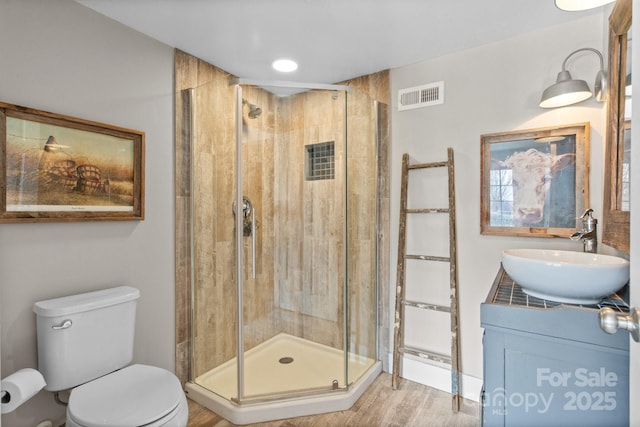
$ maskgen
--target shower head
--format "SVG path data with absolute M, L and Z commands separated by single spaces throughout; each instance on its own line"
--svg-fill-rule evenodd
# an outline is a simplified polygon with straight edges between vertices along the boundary
M 248 116 L 250 119 L 254 119 L 259 118 L 262 112 L 261 108 L 254 104 L 250 103 L 244 99 L 243 100 L 243 104 L 249 105 L 249 109 Z

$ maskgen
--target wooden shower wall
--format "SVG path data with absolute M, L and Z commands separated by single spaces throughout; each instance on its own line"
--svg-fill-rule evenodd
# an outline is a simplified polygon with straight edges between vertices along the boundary
M 243 98 L 263 109 L 261 117 L 248 119 L 246 106 L 243 123 L 243 193 L 252 200 L 257 220 L 257 278 L 251 278 L 251 237 L 244 237 L 245 273 L 245 350 L 282 331 L 337 348 L 343 348 L 343 319 L 344 243 L 342 238 L 344 219 L 343 173 L 344 149 L 344 94 L 332 101 L 330 92 L 307 92 L 282 99 L 262 89 L 244 87 Z M 201 374 L 234 357 L 236 352 L 236 298 L 234 217 L 231 210 L 235 184 L 234 89 L 229 84 L 230 74 L 180 51 L 176 51 L 176 372 L 182 381 Z M 376 158 L 373 98 L 388 103 L 388 73 L 384 72 L 346 82 L 356 89 L 348 94 L 349 175 L 348 204 L 349 225 L 350 337 L 350 349 L 370 357 L 375 357 L 375 242 L 387 245 L 388 212 L 381 212 L 382 228 L 375 230 L 376 210 L 388 208 L 388 170 L 386 161 L 388 150 L 388 122 L 384 129 L 381 160 Z M 334 180 L 304 181 L 305 144 L 334 141 L 337 170 Z M 190 116 L 184 89 L 195 88 L 195 147 L 194 165 L 189 160 Z M 192 297 L 190 288 L 192 255 L 195 268 L 195 316 L 192 324 L 190 310 Z M 195 211 L 193 227 L 195 238 L 194 254 L 190 253 L 190 211 L 192 201 Z M 383 261 L 381 266 L 382 288 L 387 290 L 388 262 Z M 189 372 L 191 356 L 194 360 L 194 372 Z M 192 327 L 196 342 L 190 345 Z M 194 193 L 190 193 L 192 169 Z M 376 170 L 377 160 L 384 170 Z

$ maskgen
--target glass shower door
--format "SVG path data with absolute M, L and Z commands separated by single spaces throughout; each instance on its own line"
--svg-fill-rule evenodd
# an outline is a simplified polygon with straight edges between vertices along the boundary
M 180 105 L 177 125 L 182 132 L 182 138 L 188 142 L 188 154 L 181 160 L 192 167 L 189 188 L 180 190 L 187 196 L 191 219 L 177 218 L 177 223 L 188 225 L 191 238 L 189 252 L 192 256 L 190 265 L 179 265 L 178 269 L 190 271 L 192 300 L 191 357 L 191 375 L 195 383 L 227 399 L 237 396 L 237 367 L 235 358 L 237 354 L 237 334 L 234 326 L 237 318 L 237 295 L 236 262 L 232 205 L 235 195 L 235 145 L 233 137 L 235 126 L 235 114 L 228 104 L 233 101 L 233 87 L 229 87 L 227 80 L 219 78 L 212 82 L 182 91 L 178 94 Z M 228 99 L 227 103 L 213 103 L 217 99 Z
M 236 86 L 236 125 L 239 189 L 235 196 L 235 221 L 238 259 L 239 297 L 238 402 L 298 396 L 340 390 L 347 387 L 347 323 L 348 313 L 346 221 L 346 121 L 347 94 L 343 87 L 315 88 L 268 87 L 244 84 Z

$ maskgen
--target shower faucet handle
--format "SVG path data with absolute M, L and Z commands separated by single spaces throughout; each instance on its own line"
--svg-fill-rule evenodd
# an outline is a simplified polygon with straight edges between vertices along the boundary
M 243 195 L 242 204 L 243 215 L 246 219 L 247 218 L 251 215 L 252 211 L 253 208 L 252 203 L 248 197 L 244 196 Z M 232 211 L 235 216 L 236 213 L 236 200 L 234 200 L 232 204 Z

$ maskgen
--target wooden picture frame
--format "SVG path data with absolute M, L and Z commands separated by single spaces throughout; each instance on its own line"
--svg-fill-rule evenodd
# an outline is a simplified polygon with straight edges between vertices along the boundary
M 603 208 L 601 224 L 602 234 L 602 243 L 624 253 L 630 254 L 630 208 L 627 204 L 625 191 L 629 191 L 629 183 L 625 178 L 625 168 L 629 167 L 629 158 L 632 142 L 628 106 L 632 101 L 630 93 L 626 90 L 632 81 L 627 82 L 627 76 L 632 77 L 630 48 L 631 44 L 632 0 L 617 0 L 609 18 L 609 35 L 608 56 L 609 60 L 607 82 L 607 114 L 605 134 L 605 164 L 603 186 Z
M 589 206 L 589 149 L 590 129 L 589 122 L 560 126 L 489 134 L 481 136 L 481 234 L 538 237 L 568 237 L 576 231 L 576 220 Z
M 137 131 L 0 102 L 0 223 L 126 220 L 144 220 L 144 132 Z

